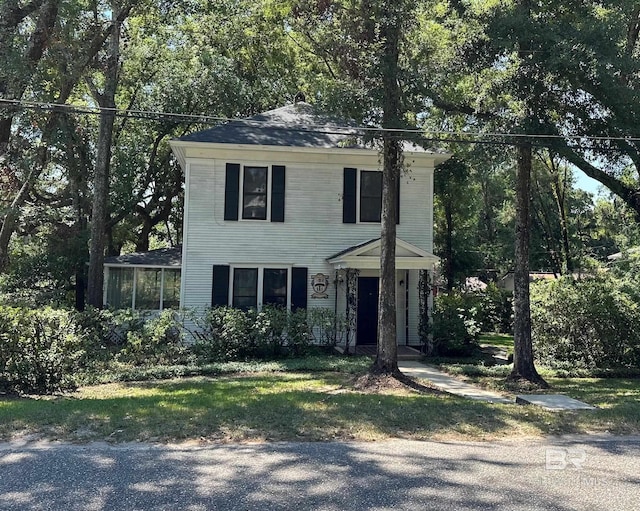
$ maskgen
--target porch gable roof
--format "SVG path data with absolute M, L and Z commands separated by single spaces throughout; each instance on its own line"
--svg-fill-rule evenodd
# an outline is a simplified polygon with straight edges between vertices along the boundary
M 381 238 L 376 238 L 355 245 L 333 255 L 325 259 L 337 269 L 347 268 L 362 269 L 378 269 L 380 266 L 380 254 Z M 416 269 L 432 269 L 433 265 L 440 260 L 438 257 L 397 237 L 396 239 L 396 269 L 403 269 L 407 270 Z

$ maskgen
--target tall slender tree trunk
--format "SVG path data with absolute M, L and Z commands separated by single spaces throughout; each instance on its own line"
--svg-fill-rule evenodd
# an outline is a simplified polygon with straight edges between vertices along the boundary
M 402 160 L 401 141 L 385 131 L 383 143 L 383 169 L 381 229 L 380 288 L 379 299 L 377 356 L 374 365 L 375 371 L 387 374 L 394 374 L 398 372 L 397 359 L 396 300 L 396 213 L 398 182 Z M 400 124 L 400 90 L 398 82 L 399 39 L 400 35 L 399 10 L 388 1 L 382 14 L 384 18 L 382 35 L 384 39 L 383 45 L 382 70 L 384 93 L 383 117 L 382 128 L 398 128 Z
M 560 176 L 560 169 L 551 155 L 550 168 L 552 174 L 554 191 L 554 195 L 559 217 L 562 241 L 561 249 L 562 261 L 562 266 L 561 273 L 565 275 L 573 273 L 573 261 L 571 256 L 566 208 L 567 171 L 566 165 L 564 169 L 564 177 Z
M 514 296 L 514 360 L 513 369 L 509 377 L 510 380 L 526 379 L 540 386 L 547 387 L 547 383 L 542 379 L 535 368 L 533 355 L 531 331 L 530 297 L 529 292 L 529 264 L 530 218 L 530 189 L 532 162 L 532 152 L 531 145 L 525 143 L 518 147 L 516 191 L 516 222 L 515 247 Z
M 109 48 L 107 66 L 105 73 L 105 84 L 103 93 L 96 96 L 101 108 L 100 121 L 95 169 L 93 183 L 93 198 L 90 240 L 87 303 L 92 306 L 98 308 L 103 307 L 103 299 L 104 281 L 103 270 L 105 246 L 105 232 L 108 211 L 109 177 L 111 153 L 115 115 L 115 96 L 118 78 L 119 45 L 121 21 L 118 20 L 115 5 L 112 5 L 112 21 L 113 25 L 109 40 Z
M 445 251 L 444 270 L 447 284 L 447 290 L 450 291 L 454 288 L 454 275 L 453 252 L 453 208 L 448 198 L 444 206 L 446 226 Z

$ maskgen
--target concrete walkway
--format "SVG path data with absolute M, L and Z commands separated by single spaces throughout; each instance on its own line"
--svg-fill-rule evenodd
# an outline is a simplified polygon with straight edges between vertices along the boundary
M 530 395 L 519 395 L 510 399 L 498 393 L 482 389 L 468 383 L 459 380 L 433 367 L 414 360 L 399 360 L 398 365 L 401 372 L 412 378 L 427 380 L 440 390 L 449 393 L 471 399 L 494 403 L 509 404 L 530 404 L 539 406 L 545 409 L 554 411 L 567 410 L 596 410 L 596 407 L 569 397 L 565 395 L 552 394 Z
M 514 404 L 514 399 L 507 398 L 498 393 L 482 389 L 454 378 L 446 374 L 431 366 L 426 365 L 417 361 L 407 360 L 399 360 L 398 365 L 401 372 L 407 376 L 418 379 L 423 379 L 427 380 L 442 391 L 461 396 L 466 398 L 484 401 L 493 403 Z

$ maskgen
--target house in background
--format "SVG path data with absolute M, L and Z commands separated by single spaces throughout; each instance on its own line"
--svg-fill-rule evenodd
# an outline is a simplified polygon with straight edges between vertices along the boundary
M 498 288 L 502 289 L 506 291 L 513 292 L 514 290 L 514 272 L 509 270 L 497 283 Z M 558 278 L 558 274 L 551 272 L 530 272 L 529 277 L 529 282 L 533 282 L 545 280 L 553 280 Z
M 632 256 L 637 256 L 640 252 L 640 247 L 633 247 L 624 251 L 618 252 L 607 256 L 608 263 L 616 263 L 616 262 Z
M 380 246 L 382 177 L 379 150 L 363 143 L 344 122 L 316 113 L 312 106 L 302 101 L 240 121 L 234 121 L 171 141 L 171 147 L 185 173 L 185 202 L 180 289 L 180 307 L 197 308 L 224 305 L 256 309 L 272 304 L 294 309 L 327 308 L 349 317 L 349 336 L 358 345 L 376 344 Z M 433 254 L 433 168 L 451 156 L 404 144 L 407 172 L 400 178 L 396 252 L 396 279 L 398 344 L 419 346 L 420 276 L 431 270 L 438 259 Z M 145 260 L 136 272 L 146 278 Z

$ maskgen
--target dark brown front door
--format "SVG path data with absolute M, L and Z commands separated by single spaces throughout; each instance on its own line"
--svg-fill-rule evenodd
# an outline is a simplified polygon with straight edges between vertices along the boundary
M 375 345 L 377 341 L 378 306 L 379 286 L 379 277 L 358 277 L 358 284 L 357 324 L 357 332 L 356 345 Z

